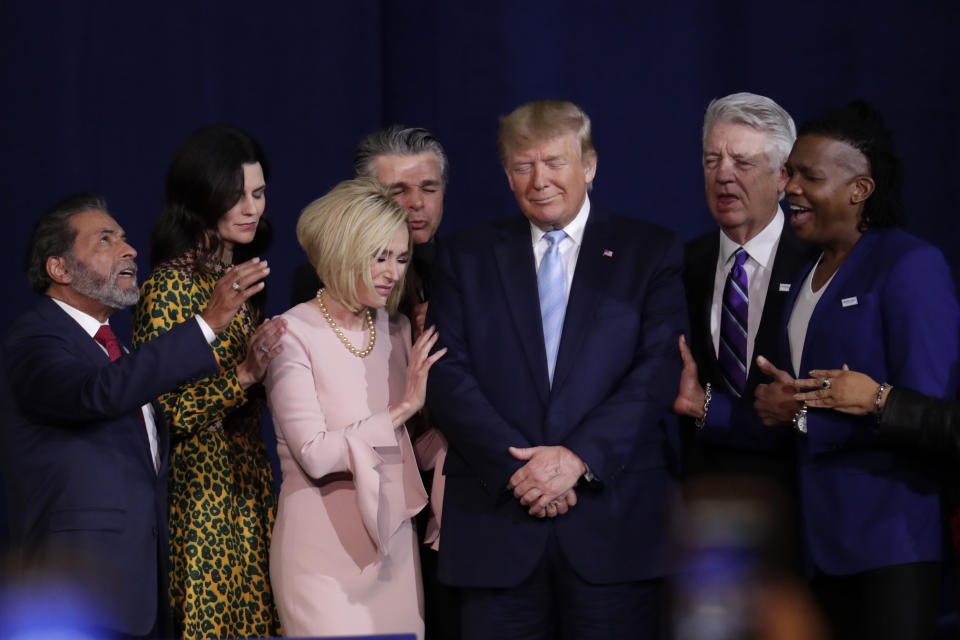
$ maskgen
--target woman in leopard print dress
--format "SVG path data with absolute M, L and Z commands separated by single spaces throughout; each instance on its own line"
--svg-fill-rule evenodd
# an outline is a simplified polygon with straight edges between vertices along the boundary
M 283 320 L 262 321 L 264 301 L 262 292 L 251 299 L 212 344 L 221 369 L 219 375 L 187 384 L 159 399 L 171 428 L 170 503 L 170 594 L 178 635 L 185 638 L 237 638 L 281 635 L 268 574 L 269 541 L 277 506 L 269 460 L 260 433 L 260 416 L 264 405 L 261 381 L 283 327 Z M 181 146 L 167 172 L 165 203 L 152 237 L 151 257 L 153 272 L 141 287 L 141 297 L 133 312 L 135 345 L 150 339 L 205 309 L 216 281 L 233 265 L 260 254 L 269 242 L 270 227 L 263 217 L 267 161 L 258 143 L 237 129 L 217 125 L 194 132 Z

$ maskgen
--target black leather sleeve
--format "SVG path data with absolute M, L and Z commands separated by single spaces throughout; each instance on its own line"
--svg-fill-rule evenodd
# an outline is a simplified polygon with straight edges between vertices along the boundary
M 960 457 L 960 402 L 950 399 L 943 399 L 927 396 L 912 390 L 895 386 L 889 393 L 880 421 L 880 430 L 882 435 L 895 444 L 913 448 L 923 452 L 956 458 Z

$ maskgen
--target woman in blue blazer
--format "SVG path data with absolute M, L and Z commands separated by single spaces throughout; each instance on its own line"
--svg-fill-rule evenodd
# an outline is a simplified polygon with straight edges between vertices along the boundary
M 775 382 L 757 388 L 757 410 L 767 425 L 792 421 L 796 430 L 804 533 L 813 577 L 812 586 L 838 638 L 926 638 L 931 636 L 937 610 L 941 552 L 939 480 L 931 466 L 881 437 L 874 417 L 850 415 L 806 406 L 795 400 L 791 379 L 815 367 L 839 369 L 843 363 L 876 379 L 943 397 L 955 391 L 960 315 L 949 271 L 940 251 L 897 228 L 902 220 L 900 165 L 881 116 L 866 103 L 859 101 L 804 124 L 786 165 L 790 177 L 786 191 L 796 236 L 819 247 L 823 253 L 792 285 L 781 364 L 787 372 L 775 370 Z

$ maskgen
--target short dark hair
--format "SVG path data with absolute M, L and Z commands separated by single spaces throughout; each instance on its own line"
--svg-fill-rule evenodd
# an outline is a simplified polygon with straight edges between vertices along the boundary
M 47 259 L 51 257 L 60 257 L 72 254 L 73 246 L 77 236 L 77 229 L 68 222 L 73 215 L 87 211 L 100 211 L 107 212 L 107 203 L 104 197 L 94 193 L 78 193 L 66 197 L 47 209 L 35 223 L 28 242 L 24 264 L 24 270 L 30 288 L 37 293 L 44 294 L 53 283 L 46 270 Z
M 360 141 L 355 149 L 353 161 L 355 176 L 377 178 L 373 166 L 374 158 L 384 155 L 416 155 L 430 151 L 435 154 L 440 164 L 441 180 L 444 186 L 448 183 L 448 163 L 443 147 L 437 139 L 429 130 L 419 127 L 407 127 L 401 124 L 395 124 L 383 129 L 369 134 Z
M 858 99 L 842 107 L 807 121 L 799 128 L 798 135 L 818 135 L 845 142 L 860 151 L 868 161 L 870 173 L 876 187 L 865 203 L 859 224 L 860 231 L 875 228 L 899 226 L 904 223 L 904 208 L 901 195 L 903 179 L 902 164 L 896 153 L 891 133 L 887 127 L 881 114 L 865 100 Z
M 151 267 L 182 255 L 188 250 L 202 246 L 207 255 L 216 255 L 220 245 L 216 231 L 219 219 L 234 206 L 242 194 L 244 186 L 243 165 L 257 163 L 261 165 L 265 180 L 269 180 L 270 169 L 266 155 L 260 145 L 247 133 L 235 127 L 223 125 L 213 125 L 193 131 L 179 147 L 167 171 L 164 204 L 151 237 Z M 260 217 L 254 241 L 247 245 L 238 245 L 234 250 L 234 263 L 242 262 L 261 253 L 269 244 L 271 237 L 270 225 L 266 217 Z

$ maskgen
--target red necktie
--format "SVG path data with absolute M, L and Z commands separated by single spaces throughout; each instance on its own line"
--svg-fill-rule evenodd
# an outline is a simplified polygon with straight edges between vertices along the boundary
M 105 348 L 112 362 L 119 359 L 123 354 L 116 336 L 109 325 L 101 325 L 94 337 L 99 344 Z
M 115 361 L 122 357 L 123 353 L 116 336 L 112 329 L 109 325 L 101 325 L 94 337 L 95 341 L 105 348 L 111 361 Z M 149 429 L 148 440 L 155 442 L 157 437 L 155 424 L 152 429 L 148 426 L 143 414 L 143 410 L 141 408 L 138 412 L 143 425 Z M 159 466 L 159 460 L 153 452 L 151 447 L 151 457 L 153 458 L 154 470 L 157 470 Z

